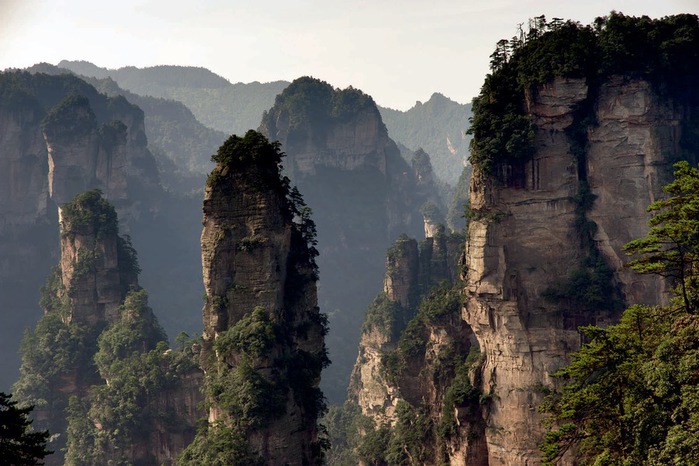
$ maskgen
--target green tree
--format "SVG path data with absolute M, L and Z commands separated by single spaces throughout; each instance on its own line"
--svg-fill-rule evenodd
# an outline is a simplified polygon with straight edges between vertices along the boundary
M 691 167 L 688 162 L 682 161 L 675 164 L 675 180 L 663 188 L 670 196 L 666 199 L 661 199 L 652 203 L 647 210 L 656 213 L 649 223 L 651 229 L 646 237 L 628 243 L 625 248 L 629 254 L 635 254 L 640 256 L 628 264 L 639 273 L 655 274 L 671 279 L 678 287 L 678 293 L 681 297 L 686 311 L 692 314 L 697 308 L 699 296 L 691 291 L 699 289 L 699 274 L 697 268 L 699 261 L 699 168 Z
M 3 464 L 18 466 L 44 464 L 40 460 L 53 453 L 45 448 L 49 437 L 49 431 L 33 432 L 31 426 L 32 421 L 28 419 L 28 415 L 34 407 L 19 408 L 16 401 L 11 401 L 11 395 L 0 392 L 0 458 Z
M 669 306 L 632 306 L 623 313 L 620 323 L 606 328 L 590 326 L 580 329 L 588 342 L 571 355 L 571 363 L 553 375 L 565 382 L 562 390 L 548 395 L 540 410 L 549 414 L 546 422 L 549 428 L 541 448 L 545 464 L 555 464 L 569 451 L 583 464 L 606 465 L 644 464 L 649 465 L 684 464 L 699 464 L 699 317 L 695 314 L 699 289 L 699 272 L 695 265 L 699 250 L 699 171 L 685 162 L 676 163 L 675 180 L 664 188 L 670 197 L 652 203 L 648 210 L 659 213 L 650 221 L 651 229 L 646 237 L 629 243 L 625 249 L 641 256 L 630 263 L 633 268 L 642 273 L 658 274 L 676 281 L 677 287 Z

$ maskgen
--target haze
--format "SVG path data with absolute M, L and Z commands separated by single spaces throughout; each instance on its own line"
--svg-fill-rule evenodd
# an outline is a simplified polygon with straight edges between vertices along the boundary
M 489 57 L 497 40 L 513 36 L 518 25 L 539 14 L 590 23 L 596 17 L 614 10 L 630 15 L 664 16 L 681 13 L 699 13 L 699 2 L 695 0 L 572 1 L 450 0 L 421 1 L 403 0 L 284 1 L 280 0 L 206 0 L 197 2 L 128 0 L 117 2 L 98 2 L 82 0 L 0 0 L 0 69 L 27 67 L 39 62 L 58 63 L 61 59 L 90 61 L 100 66 L 114 68 L 130 65 L 141 67 L 163 64 L 203 66 L 233 82 L 291 80 L 302 75 L 311 75 L 343 88 L 351 85 L 371 94 L 380 105 L 405 110 L 419 100 L 426 101 L 434 91 L 465 104 L 478 92 L 488 68 Z

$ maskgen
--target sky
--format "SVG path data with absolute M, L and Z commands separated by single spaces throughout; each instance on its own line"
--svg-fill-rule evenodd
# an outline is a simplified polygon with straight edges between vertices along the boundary
M 295 0 L 118 0 L 0 0 L 0 70 L 27 67 L 40 62 L 55 64 L 62 60 L 85 60 L 106 68 L 129 66 L 180 65 L 205 67 L 232 82 L 291 80 L 306 75 L 322 79 L 339 88 L 352 86 L 370 94 L 379 105 L 404 110 L 438 92 L 458 102 L 467 103 L 478 94 L 488 69 L 489 58 L 498 40 L 512 37 L 520 24 L 535 16 L 558 17 L 588 24 L 613 10 L 636 16 L 645 15 L 655 18 L 681 13 L 699 14 L 699 0 Z

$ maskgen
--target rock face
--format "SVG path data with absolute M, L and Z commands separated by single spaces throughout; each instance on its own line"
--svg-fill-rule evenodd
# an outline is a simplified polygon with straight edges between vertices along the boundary
M 35 297 L 45 273 L 59 258 L 57 205 L 67 202 L 74 196 L 90 189 L 99 188 L 112 199 L 126 227 L 135 219 L 157 209 L 159 180 L 154 160 L 146 147 L 142 112 L 122 98 L 106 98 L 86 83 L 73 76 L 52 76 L 13 71 L 0 73 L 0 88 L 3 94 L 0 105 L 0 234 L 0 309 L 15 309 L 12 316 L 7 316 L 1 339 L 8 354 L 15 354 L 23 328 L 32 325 L 40 315 Z M 15 379 L 18 362 L 13 358 L 5 358 L 0 385 L 8 386 Z
M 338 403 L 343 400 L 361 325 L 362 313 L 379 290 L 384 265 L 381 258 L 393 240 L 403 233 L 415 236 L 422 236 L 423 224 L 419 209 L 426 201 L 440 198 L 436 193 L 428 156 L 423 155 L 420 175 L 401 157 L 399 149 L 389 137 L 376 105 L 370 97 L 355 89 L 338 90 L 321 81 L 307 77 L 296 80 L 279 95 L 274 105 L 263 117 L 260 129 L 269 139 L 280 141 L 287 155 L 284 170 L 303 193 L 307 203 L 313 210 L 318 229 L 319 266 L 321 271 L 319 297 L 322 308 L 329 310 L 330 332 L 327 340 L 333 365 L 328 369 L 323 389 L 330 401 Z
M 378 296 L 367 312 L 357 358 L 349 388 L 349 400 L 358 405 L 363 415 L 370 417 L 376 426 L 388 430 L 388 450 L 383 459 L 390 464 L 398 464 L 408 450 L 410 458 L 422 464 L 480 464 L 486 457 L 485 440 L 476 391 L 471 386 L 476 373 L 469 369 L 474 360 L 467 357 L 473 345 L 473 334 L 460 315 L 461 302 L 460 289 L 450 287 L 458 281 L 457 260 L 463 248 L 463 238 L 447 237 L 442 226 L 436 235 L 423 241 L 418 248 L 416 240 L 403 236 L 388 251 L 383 293 Z M 406 436 L 411 426 L 421 425 L 423 430 Z
M 592 94 L 583 80 L 558 78 L 527 96 L 527 110 L 535 126 L 535 153 L 530 161 L 517 165 L 498 164 L 490 177 L 476 169 L 471 184 L 470 208 L 478 214 L 471 220 L 467 234 L 464 319 L 473 329 L 484 357 L 481 391 L 490 398 L 483 415 L 486 420 L 487 461 L 479 464 L 498 465 L 540 464 L 538 445 L 542 435 L 541 416 L 536 410 L 543 396 L 539 387 L 556 385 L 550 375 L 567 362 L 568 353 L 580 347 L 578 325 L 607 323 L 615 315 L 545 298 L 551 286 L 564 280 L 590 252 L 581 226 L 597 225 L 585 231 L 592 231 L 593 249 L 601 254 L 626 302 L 655 304 L 665 296 L 662 283 L 652 277 L 634 275 L 623 266 L 626 260 L 622 245 L 645 234 L 649 217 L 644 208 L 659 196 L 669 174 L 671 161 L 678 156 L 678 129 L 686 114 L 680 103 L 659 99 L 647 82 L 613 77 Z M 597 123 L 586 128 L 584 151 L 578 152 L 566 131 L 579 123 L 581 109 L 592 113 Z M 588 188 L 594 200 L 590 208 L 580 210 L 580 200 Z
M 265 464 L 316 464 L 320 459 L 317 447 L 317 418 L 323 399 L 318 387 L 320 371 L 327 362 L 323 337 L 325 330 L 323 318 L 317 307 L 315 253 L 313 247 L 314 227 L 301 203 L 298 192 L 289 189 L 288 180 L 280 177 L 278 146 L 271 144 L 260 134 L 250 130 L 244 138 L 230 137 L 219 150 L 218 164 L 210 176 L 205 195 L 202 241 L 202 260 L 207 301 L 204 310 L 204 338 L 202 360 L 209 392 L 209 424 L 214 428 L 222 423 L 237 434 L 247 446 L 249 453 Z M 233 400 L 240 396 L 251 398 L 244 408 Z M 189 460 L 196 465 L 202 459 L 192 456 Z
M 61 317 L 65 324 L 77 323 L 93 328 L 112 322 L 116 319 L 116 309 L 122 303 L 127 291 L 138 288 L 137 276 L 138 270 L 125 240 L 118 236 L 117 219 L 112 208 L 101 208 L 100 195 L 97 191 L 91 191 L 78 198 L 75 203 L 59 208 L 59 215 L 61 219 L 61 257 L 59 265 L 62 288 L 68 301 L 67 312 Z M 59 292 L 58 299 L 64 299 Z
M 114 317 L 114 311 L 122 303 L 127 290 L 137 287 L 137 267 L 127 243 L 118 236 L 117 218 L 114 209 L 102 199 L 99 191 L 92 191 L 78 197 L 71 203 L 63 206 L 64 215 L 61 224 L 61 258 L 58 267 L 45 287 L 42 299 L 45 315 L 24 344 L 34 349 L 23 354 L 22 376 L 14 388 L 20 398 L 39 404 L 36 416 L 44 427 L 57 436 L 56 445 L 51 445 L 52 449 L 59 451 L 66 441 L 66 409 L 70 396 L 86 397 L 90 386 L 98 382 L 97 372 L 92 361 L 99 333 Z M 48 464 L 62 464 L 62 452 L 47 458 Z M 51 370 L 40 369 L 48 364 Z M 48 346 L 41 340 L 50 342 Z

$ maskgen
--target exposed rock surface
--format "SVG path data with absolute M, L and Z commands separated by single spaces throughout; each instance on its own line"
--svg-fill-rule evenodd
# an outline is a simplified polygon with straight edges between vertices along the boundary
M 312 247 L 302 230 L 313 227 L 309 219 L 294 223 L 294 209 L 301 207 L 290 193 L 288 185 L 281 179 L 274 149 L 261 134 L 250 130 L 244 140 L 232 136 L 219 150 L 220 157 L 229 157 L 228 162 L 221 160 L 210 176 L 206 188 L 202 237 L 202 260 L 207 301 L 204 310 L 204 338 L 202 360 L 209 388 L 226 383 L 223 396 L 209 395 L 209 423 L 214 426 L 219 421 L 240 434 L 247 441 L 252 452 L 269 465 L 287 464 L 291 465 L 316 464 L 319 458 L 315 443 L 317 439 L 317 415 L 322 396 L 317 387 L 320 379 L 320 369 L 325 365 L 324 326 L 317 304 L 315 270 Z M 251 320 L 274 330 L 264 338 L 266 349 L 260 353 L 247 346 L 219 346 L 242 332 L 253 331 L 248 325 Z M 225 402 L 236 394 L 225 395 L 225 390 L 242 391 L 260 406 L 259 411 L 240 417 L 238 404 Z M 270 390 L 266 396 L 260 391 L 247 392 L 248 388 L 222 381 L 237 376 L 257 379 Z
M 449 289 L 449 284 L 457 283 L 457 260 L 463 248 L 462 237 L 446 237 L 443 226 L 435 236 L 422 241 L 419 251 L 416 240 L 405 237 L 399 238 L 387 255 L 384 293 L 377 298 L 367 312 L 358 355 L 349 387 L 350 400 L 358 405 L 364 415 L 370 417 L 376 426 L 390 426 L 391 443 L 401 444 L 399 424 L 406 422 L 406 412 L 412 412 L 416 419 L 428 419 L 426 432 L 416 432 L 419 445 L 406 445 L 406 449 L 421 457 L 422 464 L 480 464 L 486 458 L 485 437 L 475 394 L 455 396 L 456 386 L 463 392 L 478 374 L 469 370 L 467 358 L 473 344 L 473 333 L 460 316 L 461 298 L 458 289 Z
M 435 193 L 428 156 L 424 155 L 419 176 L 401 156 L 399 149 L 389 137 L 378 110 L 371 97 L 354 88 L 339 90 L 322 81 L 305 77 L 296 80 L 279 95 L 274 105 L 263 117 L 260 130 L 271 140 L 280 140 L 286 154 L 285 171 L 303 193 L 317 223 L 320 275 L 319 302 L 329 315 L 330 331 L 327 341 L 333 363 L 326 373 L 323 389 L 331 402 L 339 403 L 343 400 L 358 340 L 363 312 L 379 290 L 384 267 L 381 258 L 392 241 L 402 233 L 420 237 L 424 227 L 419 209 L 426 201 L 440 197 Z
M 0 100 L 0 207 L 0 308 L 14 311 L 1 331 L 3 347 L 8 354 L 15 354 L 23 328 L 32 325 L 41 313 L 36 304 L 36 293 L 44 279 L 45 273 L 59 258 L 57 205 L 68 201 L 76 194 L 95 188 L 102 189 L 114 202 L 126 228 L 133 220 L 157 209 L 159 181 L 153 158 L 146 148 L 142 112 L 122 98 L 106 98 L 86 83 L 73 76 L 52 76 L 13 71 L 0 73 L 0 87 L 4 96 Z M 3 359 L 0 380 L 0 385 L 8 386 L 16 377 L 17 359 L 11 357 Z
M 470 207 L 479 215 L 469 223 L 466 253 L 465 302 L 463 317 L 473 329 L 484 357 L 481 391 L 491 399 L 482 414 L 486 420 L 487 460 L 488 465 L 539 465 L 538 443 L 542 437 L 541 415 L 536 411 L 543 395 L 539 387 L 556 384 L 549 375 L 567 362 L 568 354 L 581 344 L 577 326 L 590 323 L 603 324 L 615 316 L 600 312 L 581 312 L 572 306 L 544 299 L 545 291 L 568 276 L 586 254 L 576 222 L 576 196 L 586 184 L 595 198 L 591 208 L 585 213 L 587 220 L 595 222 L 594 244 L 611 268 L 626 301 L 654 304 L 663 299 L 663 287 L 657 278 L 633 275 L 623 266 L 627 260 L 622 250 L 624 243 L 646 234 L 649 215 L 644 208 L 658 197 L 670 171 L 670 161 L 677 156 L 678 127 L 685 115 L 680 102 L 672 104 L 659 98 L 645 81 L 614 78 L 602 85 L 596 97 L 590 93 L 584 80 L 558 78 L 527 97 L 527 109 L 536 127 L 535 153 L 531 160 L 518 166 L 498 164 L 493 176 L 487 177 L 476 169 L 471 184 Z M 576 110 L 584 106 L 594 109 L 597 124 L 588 127 L 584 159 L 578 163 L 565 130 L 575 122 Z

